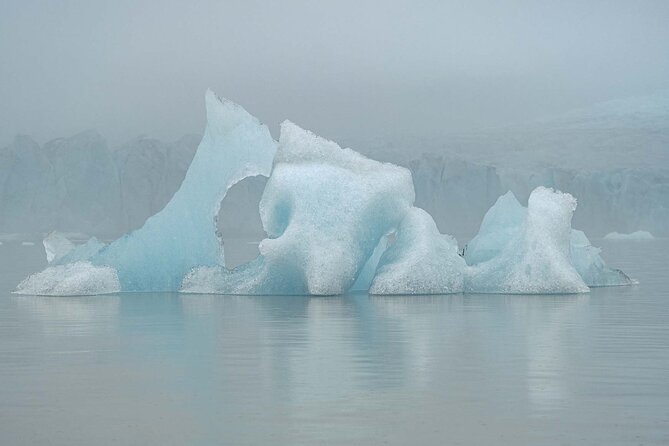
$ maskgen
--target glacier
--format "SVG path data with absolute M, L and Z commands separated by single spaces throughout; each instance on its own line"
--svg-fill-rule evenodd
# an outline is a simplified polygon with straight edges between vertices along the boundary
M 499 197 L 484 216 L 478 233 L 460 253 L 455 238 L 441 233 L 431 214 L 415 205 L 416 197 L 411 170 L 391 163 L 377 161 L 286 121 L 281 125 L 279 143 L 273 140 L 267 128 L 240 106 L 206 92 L 207 128 L 183 181 L 171 200 L 140 228 L 106 245 L 94 238 L 77 247 L 61 234 L 52 232 L 43 241 L 50 266 L 18 284 L 16 294 L 70 295 L 152 291 L 176 291 L 191 293 L 278 295 L 285 294 L 330 295 L 367 290 L 371 294 L 521 293 L 587 293 L 590 286 L 626 285 L 634 282 L 622 272 L 607 267 L 584 233 L 570 227 L 577 202 L 571 194 L 540 186 L 530 193 L 527 207 L 522 206 L 511 191 Z M 267 177 L 266 183 L 252 183 L 251 189 L 263 188 L 258 212 L 266 237 L 260 242 L 258 257 L 231 270 L 225 266 L 224 248 L 217 222 L 222 201 L 232 186 L 249 177 Z M 227 219 L 244 215 L 233 207 Z

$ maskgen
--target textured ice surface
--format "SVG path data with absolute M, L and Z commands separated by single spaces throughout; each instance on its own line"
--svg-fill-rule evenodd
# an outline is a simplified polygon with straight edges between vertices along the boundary
M 232 271 L 219 267 L 207 267 L 194 270 L 184 281 L 182 292 L 211 292 L 233 294 L 308 294 L 325 295 L 340 294 L 350 289 L 374 252 L 382 238 L 397 226 L 413 203 L 414 197 L 413 185 L 409 171 L 400 167 L 371 160 L 350 149 L 342 149 L 334 142 L 321 138 L 287 121 L 282 124 L 278 152 L 260 204 L 260 213 L 264 228 L 269 237 L 259 244 L 260 256 L 255 260 Z
M 577 293 L 590 291 L 570 262 L 571 219 L 576 206 L 576 201 L 571 195 L 540 187 L 533 191 L 528 200 L 527 217 L 521 231 L 508 242 L 498 255 L 489 260 L 470 267 L 465 289 L 470 292 L 532 294 L 557 293 Z
M 19 291 L 31 290 L 37 293 L 92 294 L 116 291 L 174 291 L 237 294 L 338 294 L 371 288 L 372 293 L 415 294 L 465 291 L 505 293 L 563 293 L 588 291 L 586 283 L 596 286 L 630 283 L 626 275 L 605 266 L 597 249 L 591 246 L 584 234 L 571 231 L 571 220 L 577 202 L 571 195 L 540 187 L 531 193 L 526 210 L 511 192 L 500 198 L 485 216 L 478 236 L 471 241 L 464 255 L 470 267 L 457 254 L 457 245 L 452 238 L 440 234 L 430 214 L 414 207 L 414 188 L 409 170 L 396 165 L 378 162 L 310 133 L 289 122 L 282 124 L 279 150 L 266 128 L 239 106 L 206 93 L 208 125 L 201 143 L 179 190 L 162 210 L 147 220 L 143 227 L 105 246 L 95 239 L 73 249 L 61 238 L 54 236 L 45 242 L 52 267 L 23 281 Z M 260 257 L 233 270 L 226 269 L 216 221 L 221 201 L 231 186 L 249 176 L 268 175 L 272 171 L 259 203 L 261 223 L 268 237 L 259 244 Z M 467 191 L 485 182 L 474 181 L 460 184 Z M 29 160 L 35 153 L 34 147 L 25 141 Z M 95 135 L 83 136 L 82 143 L 99 140 Z M 493 194 L 496 187 L 482 186 L 486 194 Z M 488 169 L 481 173 L 493 179 Z M 82 279 L 88 270 L 91 280 Z
M 655 238 L 650 232 L 641 230 L 630 233 L 626 234 L 624 233 L 612 232 L 605 235 L 604 238 L 608 240 L 652 240 Z
M 58 260 L 75 248 L 74 244 L 59 232 L 53 231 L 43 239 L 43 243 L 45 250 L 47 262 L 51 263 Z
M 60 265 L 69 263 L 73 263 L 90 259 L 107 245 L 99 241 L 96 237 L 91 237 L 85 244 L 77 245 L 74 248 L 58 259 L 55 260 L 51 263 Z
M 182 185 L 164 209 L 148 219 L 142 228 L 127 235 L 107 246 L 91 259 L 92 264 L 116 268 L 123 291 L 169 291 L 178 289 L 184 277 L 193 267 L 223 264 L 223 250 L 216 232 L 216 218 L 221 201 L 230 187 L 247 176 L 268 175 L 276 149 L 276 145 L 267 128 L 236 103 L 218 98 L 209 90 L 206 96 L 207 128 Z
M 464 255 L 467 263 L 471 265 L 487 261 L 498 255 L 507 245 L 509 241 L 517 237 L 526 221 L 527 209 L 520 204 L 512 192 L 508 191 L 505 195 L 501 196 L 485 215 L 482 221 L 478 235 L 467 244 Z
M 609 268 L 600 256 L 601 249 L 592 246 L 589 241 L 584 232 L 577 230 L 572 230 L 570 246 L 571 252 L 571 261 L 573 265 L 586 284 L 592 287 L 629 285 L 634 282 L 625 274 L 621 270 Z
M 81 261 L 67 264 L 48 267 L 43 271 L 30 276 L 20 283 L 15 291 L 17 294 L 62 296 L 81 295 L 106 294 L 121 291 L 121 286 L 116 272 L 112 267 L 95 266 L 88 262 Z
M 180 188 L 164 209 L 146 221 L 143 227 L 122 237 L 101 249 L 97 241 L 91 241 L 71 256 L 70 261 L 87 260 L 97 268 L 90 269 L 96 277 L 112 268 L 117 276 L 122 291 L 172 291 L 178 289 L 184 277 L 193 267 L 223 264 L 223 250 L 216 232 L 216 218 L 222 198 L 231 186 L 247 176 L 268 175 L 277 147 L 267 128 L 237 104 L 218 98 L 209 90 L 206 95 L 207 125 L 202 141 Z M 94 281 L 71 280 L 70 273 L 80 277 L 86 269 L 81 267 L 75 268 L 67 266 L 58 270 L 64 285 L 50 284 L 47 288 L 70 294 L 98 294 L 118 289 L 109 286 L 109 281 L 101 280 L 99 289 L 95 289 Z M 75 289 L 78 283 L 83 289 Z M 53 275 L 53 280 L 58 280 L 58 276 Z
M 511 191 L 501 196 L 484 217 L 479 234 L 467 244 L 465 251 L 465 258 L 470 265 L 475 265 L 486 261 L 498 255 L 509 245 L 511 250 L 518 242 L 526 223 L 527 215 L 527 209 L 521 205 Z M 634 282 L 621 271 L 607 267 L 600 255 L 601 249 L 592 246 L 584 233 L 572 228 L 570 235 L 570 261 L 587 286 L 608 286 L 628 285 Z
M 462 291 L 466 266 L 464 259 L 459 256 L 457 243 L 453 237 L 440 234 L 432 217 L 422 209 L 414 207 L 410 209 L 398 228 L 396 240 L 382 255 L 370 289 L 370 294 L 448 294 Z

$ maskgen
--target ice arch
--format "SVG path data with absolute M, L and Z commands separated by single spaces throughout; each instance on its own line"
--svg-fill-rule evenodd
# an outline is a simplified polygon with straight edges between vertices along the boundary
M 93 272 L 103 268 L 111 268 L 117 276 L 120 291 L 177 291 L 186 273 L 196 266 L 224 265 L 223 249 L 217 234 L 216 219 L 221 201 L 231 186 L 248 176 L 269 175 L 276 150 L 276 144 L 267 128 L 240 106 L 228 100 L 218 98 L 211 90 L 205 94 L 207 126 L 202 140 L 180 187 L 165 208 L 147 220 L 143 227 L 124 236 L 101 249 L 89 258 L 87 264 Z M 25 294 L 53 294 L 52 290 L 57 289 L 60 294 L 80 294 L 75 290 L 69 293 L 56 283 L 64 279 L 56 273 L 30 276 L 18 286 L 17 292 Z M 101 293 L 113 288 L 107 284 Z M 94 288 L 89 285 L 86 292 L 94 292 Z

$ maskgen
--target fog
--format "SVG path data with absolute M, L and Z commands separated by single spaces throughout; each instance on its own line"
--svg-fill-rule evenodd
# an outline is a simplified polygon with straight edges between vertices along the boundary
M 168 141 L 204 129 L 203 92 L 208 88 L 239 103 L 268 124 L 275 136 L 280 122 L 286 118 L 327 137 L 342 140 L 380 135 L 440 135 L 472 129 L 505 126 L 614 98 L 647 94 L 669 87 L 669 1 L 577 1 L 547 2 L 531 1 L 339 2 L 171 1 L 60 1 L 2 0 L 0 8 L 0 147 L 9 143 L 17 132 L 32 135 L 39 143 L 94 127 L 114 145 L 143 133 Z

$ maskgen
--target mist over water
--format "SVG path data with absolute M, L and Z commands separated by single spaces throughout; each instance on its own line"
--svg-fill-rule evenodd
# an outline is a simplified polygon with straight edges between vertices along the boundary
M 173 141 L 184 134 L 201 132 L 204 117 L 201 98 L 207 87 L 243 105 L 278 135 L 278 124 L 286 118 L 335 141 L 370 136 L 442 136 L 446 133 L 519 123 L 616 98 L 643 95 L 669 88 L 669 29 L 669 5 L 663 1 L 581 1 L 549 2 L 475 0 L 470 2 L 346 1 L 326 4 L 292 0 L 283 2 L 203 1 L 194 6 L 183 2 L 117 1 L 4 1 L 0 6 L 0 98 L 0 147 L 10 142 L 17 133 L 33 135 L 39 143 L 94 127 L 116 145 L 142 134 Z

